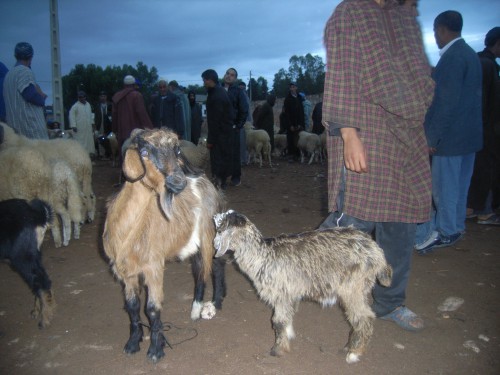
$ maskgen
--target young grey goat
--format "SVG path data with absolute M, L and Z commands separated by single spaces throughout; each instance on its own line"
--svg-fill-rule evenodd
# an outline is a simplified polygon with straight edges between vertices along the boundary
M 263 238 L 261 232 L 244 216 L 231 210 L 214 216 L 217 231 L 214 241 L 217 258 L 229 251 L 233 251 L 235 260 L 239 267 L 252 281 L 261 299 L 270 305 L 273 309 L 272 321 L 275 332 L 275 343 L 271 350 L 271 355 L 279 356 L 290 350 L 289 339 L 295 337 L 292 322 L 300 300 L 307 299 L 318 302 L 324 306 L 333 305 L 339 298 L 352 329 L 346 346 L 348 363 L 357 362 L 364 351 L 373 331 L 373 321 L 375 316 L 368 303 L 368 296 L 377 279 L 383 287 L 391 284 L 392 268 L 387 264 L 382 250 L 368 235 L 351 227 L 304 232 L 299 234 L 283 235 L 273 238 Z

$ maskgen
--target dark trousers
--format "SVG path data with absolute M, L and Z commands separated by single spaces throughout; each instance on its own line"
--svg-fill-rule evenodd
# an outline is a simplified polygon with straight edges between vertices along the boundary
M 232 134 L 227 134 L 225 133 L 218 136 L 217 140 L 213 147 L 210 151 L 210 161 L 212 173 L 212 176 L 220 180 L 221 183 L 225 183 L 227 178 L 231 174 L 232 158 L 231 160 L 232 154 L 231 152 L 232 148 Z
M 241 164 L 240 141 L 240 131 L 244 131 L 237 128 L 232 130 L 231 141 L 231 180 L 237 180 L 241 178 Z
M 468 193 L 467 203 L 467 207 L 475 210 L 473 211 L 490 211 L 492 207 L 485 207 L 490 190 L 493 194 L 493 207 L 497 206 L 500 202 L 499 189 L 500 191 L 500 137 L 493 134 L 485 137 L 484 147 L 482 151 L 477 152 L 474 165 L 474 169 Z
M 373 295 L 374 301 L 372 308 L 375 313 L 378 317 L 388 314 L 400 306 L 404 304 L 406 296 L 406 290 L 410 273 L 411 259 L 414 244 L 417 225 L 412 223 L 384 222 L 376 222 L 366 221 L 353 217 L 341 212 L 332 212 L 319 227 L 319 229 L 331 228 L 338 226 L 344 227 L 351 225 L 364 232 L 374 235 L 376 241 L 383 251 L 387 262 L 393 269 L 392 284 L 388 287 L 382 287 L 377 283 L 373 290 Z M 343 204 L 343 195 L 344 187 L 341 187 L 337 201 L 337 206 L 342 212 Z M 345 178 L 342 184 L 345 185 Z

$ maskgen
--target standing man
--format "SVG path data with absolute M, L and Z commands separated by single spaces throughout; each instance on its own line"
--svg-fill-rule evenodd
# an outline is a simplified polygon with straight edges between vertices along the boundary
M 467 197 L 474 165 L 475 153 L 482 149 L 482 114 L 481 110 L 482 80 L 481 64 L 477 55 L 460 36 L 464 20 L 459 12 L 450 10 L 439 14 L 434 21 L 434 32 L 437 45 L 440 49 L 440 59 L 432 74 L 436 84 L 434 99 L 426 117 L 424 126 L 430 154 L 432 158 L 432 193 L 435 210 L 430 221 L 418 226 L 415 249 L 422 255 L 431 252 L 436 248 L 451 246 L 459 240 L 465 231 Z
M 185 139 L 185 131 L 186 127 L 184 122 L 185 120 L 181 99 L 179 96 L 168 90 L 167 84 L 166 80 L 161 79 L 158 84 L 159 93 L 153 98 L 153 102 L 151 108 L 151 116 L 154 127 L 158 128 L 163 127 L 167 127 L 172 130 L 178 135 L 179 139 Z
M 200 104 L 196 102 L 196 95 L 194 91 L 189 91 L 188 96 L 191 112 L 191 142 L 197 145 L 199 141 L 201 134 L 201 129 L 203 121 L 202 108 Z
M 191 112 L 188 98 L 181 89 L 176 81 L 174 80 L 169 82 L 169 88 L 170 92 L 177 96 L 181 105 L 182 112 L 183 118 L 184 130 L 182 135 L 178 135 L 180 139 L 184 139 L 190 141 L 191 139 Z
M 244 130 L 239 132 L 240 134 L 240 158 L 241 164 L 242 166 L 247 164 L 248 156 L 248 154 L 246 146 L 246 133 Z M 243 91 L 248 107 L 248 113 L 246 121 L 247 122 L 253 123 L 252 113 L 250 110 L 250 99 L 247 92 L 247 87 L 245 82 L 241 80 L 238 84 L 238 87 Z
M 210 151 L 210 156 L 212 173 L 216 186 L 224 190 L 227 188 L 227 179 L 231 174 L 231 142 L 234 130 L 233 129 L 232 104 L 226 90 L 219 85 L 217 73 L 213 69 L 208 69 L 202 73 L 203 82 L 208 94 L 206 104 L 208 130 L 207 145 Z
M 78 101 L 70 108 L 69 115 L 69 123 L 74 133 L 74 137 L 83 147 L 88 153 L 92 160 L 95 158 L 95 146 L 93 132 L 94 114 L 92 113 L 92 109 L 86 98 L 86 93 L 83 91 L 78 91 Z
M 8 69 L 1 61 L 0 63 L 0 121 L 4 122 L 6 121 L 6 117 L 5 104 L 3 93 L 3 83 L 6 75 L 8 71 Z
M 269 134 L 272 151 L 274 151 L 274 113 L 273 108 L 276 102 L 276 98 L 274 94 L 268 94 L 265 102 L 260 105 L 259 114 L 255 123 L 255 128 L 264 130 Z
M 297 92 L 297 86 L 293 81 L 289 85 L 289 91 L 284 101 L 284 110 L 286 122 L 287 146 L 289 158 L 289 161 L 298 160 L 300 153 L 297 147 L 298 140 L 300 131 L 304 130 L 304 122 L 305 118 L 303 105 L 302 103 L 303 99 Z
M 107 95 L 105 91 L 101 91 L 99 97 L 99 102 L 95 108 L 94 119 L 94 130 L 95 146 L 98 158 L 104 156 L 108 158 L 111 157 L 109 142 L 99 143 L 99 139 L 103 136 L 107 136 L 111 131 L 111 116 L 112 110 L 109 105 L 107 98 Z
M 151 129 L 153 126 L 146 110 L 142 94 L 136 90 L 136 81 L 134 77 L 130 75 L 124 76 L 124 88 L 116 93 L 115 94 L 112 99 L 113 104 L 112 117 L 112 130 L 116 135 L 121 150 L 123 144 L 126 139 L 129 138 L 133 129 L 138 128 L 144 129 L 147 128 Z
M 476 153 L 474 168 L 468 195 L 468 217 L 477 215 L 477 224 L 500 225 L 500 215 L 494 213 L 493 207 L 500 202 L 500 104 L 500 87 L 499 74 L 500 68 L 496 62 L 496 58 L 500 58 L 500 27 L 495 27 L 486 33 L 484 50 L 478 53 L 482 67 L 483 91 L 482 98 L 483 140 L 484 146 L 482 150 Z
M 33 139 L 49 139 L 47 129 L 46 122 L 44 114 L 45 100 L 47 96 L 40 88 L 36 82 L 35 77 L 31 69 L 31 65 L 34 53 L 33 47 L 28 42 L 21 42 L 16 44 L 14 54 L 17 61 L 15 67 L 6 74 L 4 82 L 3 93 L 6 110 L 6 121 L 8 125 L 14 129 L 17 133 Z
M 344 0 L 337 7 L 325 26 L 324 42 L 327 50 L 327 67 L 323 103 L 323 122 L 327 130 L 329 215 L 320 228 L 352 225 L 368 233 L 373 233 L 393 271 L 392 285 L 386 288 L 376 285 L 373 291 L 373 310 L 380 319 L 392 321 L 405 330 L 418 331 L 424 328 L 424 321 L 404 305 L 417 223 L 428 220 L 431 207 L 431 184 L 428 154 L 423 126 L 425 114 L 432 99 L 434 84 L 430 76 L 430 67 L 423 48 L 422 35 L 411 8 L 399 6 L 397 0 Z
M 224 76 L 224 88 L 227 92 L 232 104 L 232 139 L 231 144 L 232 148 L 231 155 L 232 153 L 231 184 L 238 187 L 241 183 L 241 160 L 240 147 L 246 147 L 246 145 L 240 145 L 240 133 L 247 119 L 249 110 L 248 101 L 243 90 L 241 90 L 236 83 L 238 74 L 235 68 L 228 68 Z

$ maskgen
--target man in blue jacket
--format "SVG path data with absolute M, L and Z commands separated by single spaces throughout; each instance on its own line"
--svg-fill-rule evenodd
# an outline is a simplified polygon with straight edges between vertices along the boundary
M 480 61 L 476 53 L 461 37 L 463 22 L 461 14 L 450 10 L 439 14 L 434 21 L 434 33 L 441 57 L 432 75 L 436 83 L 436 87 L 433 102 L 427 113 L 424 125 L 430 154 L 432 158 L 431 170 L 432 174 L 434 213 L 429 222 L 422 224 L 417 228 L 416 249 L 421 255 L 432 251 L 436 248 L 451 246 L 460 239 L 465 231 L 465 224 L 467 195 L 473 170 L 475 153 L 482 148 L 482 112 L 481 108 L 482 76 Z

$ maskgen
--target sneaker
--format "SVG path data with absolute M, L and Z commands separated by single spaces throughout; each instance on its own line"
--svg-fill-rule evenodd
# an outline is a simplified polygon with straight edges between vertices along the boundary
M 435 248 L 441 248 L 448 247 L 453 245 L 461 239 L 464 233 L 463 232 L 459 232 L 449 236 L 443 235 L 438 235 L 437 239 L 432 236 L 425 242 L 426 246 L 422 247 L 423 244 L 416 248 L 418 255 L 424 255 L 433 252 Z
M 419 244 L 417 244 L 416 243 L 415 248 L 417 251 L 425 249 L 431 246 L 433 247 L 437 242 L 439 239 L 439 233 L 436 231 L 432 231 L 431 233 L 425 241 Z
M 405 306 L 403 305 L 397 308 L 390 313 L 386 315 L 379 317 L 379 319 L 390 321 L 395 323 L 402 328 L 408 331 L 415 332 L 420 331 L 424 329 L 424 323 L 423 319 L 419 317 L 413 312 Z
M 492 214 L 492 215 L 486 218 L 480 218 L 482 217 L 478 216 L 477 224 L 484 225 L 494 225 L 499 226 L 500 224 L 500 215 L 494 214 Z
M 231 180 L 231 185 L 237 187 L 235 186 L 240 186 L 241 184 L 241 180 L 239 178 Z
M 453 245 L 461 239 L 464 233 L 463 232 L 459 232 L 448 236 L 442 235 L 440 235 L 440 243 L 434 246 L 437 248 L 448 247 Z

